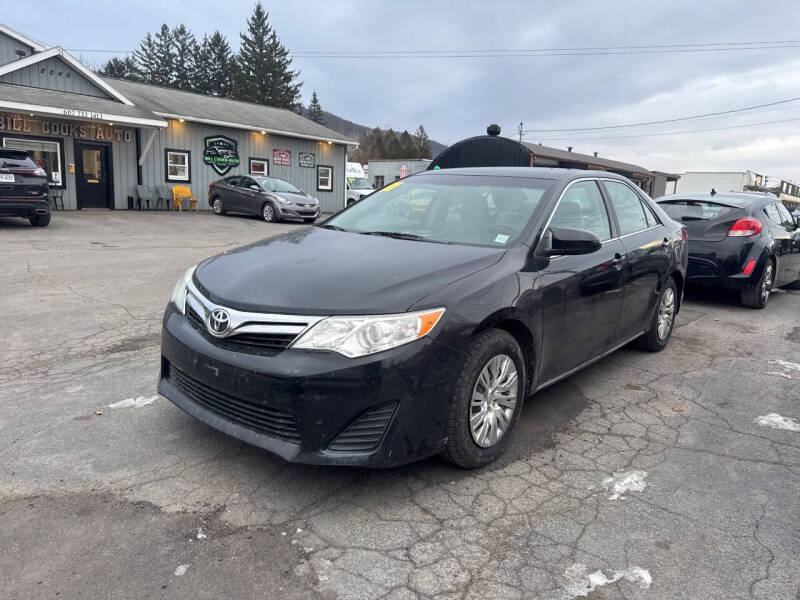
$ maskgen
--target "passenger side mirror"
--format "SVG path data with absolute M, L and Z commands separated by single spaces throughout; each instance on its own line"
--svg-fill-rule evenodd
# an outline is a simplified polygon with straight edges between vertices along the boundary
M 569 228 L 550 228 L 545 234 L 539 247 L 538 254 L 542 256 L 571 255 L 577 255 L 588 254 L 601 250 L 602 244 L 599 238 L 591 232 L 586 230 Z

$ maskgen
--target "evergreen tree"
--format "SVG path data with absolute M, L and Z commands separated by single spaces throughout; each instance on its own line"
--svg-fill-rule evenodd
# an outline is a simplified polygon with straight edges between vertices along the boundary
M 173 75 L 172 86 L 182 90 L 194 91 L 198 86 L 198 61 L 199 47 L 193 34 L 183 24 L 176 27 L 171 32 L 173 43 L 174 52 L 172 60 L 173 66 Z
M 423 126 L 421 123 L 415 133 L 415 139 L 417 147 L 416 154 L 417 157 L 431 159 L 432 155 L 430 147 L 429 138 Z
M 401 148 L 401 154 L 398 158 L 417 158 L 417 145 L 407 130 L 404 130 L 399 137 L 399 144 Z
M 136 66 L 136 69 L 145 83 L 155 83 L 157 75 L 156 43 L 151 33 L 147 33 L 144 39 L 140 43 L 140 47 L 133 52 L 133 60 Z
M 136 63 L 131 57 L 125 57 L 123 60 L 115 57 L 106 62 L 104 66 L 100 69 L 100 74 L 104 76 L 119 79 L 125 79 L 139 82 L 140 78 Z
M 311 101 L 308 108 L 307 113 L 308 118 L 316 123 L 321 125 L 325 125 L 325 121 L 323 111 L 318 99 L 316 91 L 312 92 Z
M 288 55 L 288 51 L 281 43 L 268 21 L 268 14 L 264 9 L 262 3 L 258 2 L 251 17 L 247 21 L 247 33 L 240 33 L 241 43 L 237 59 L 238 69 L 234 86 L 233 95 L 238 99 L 261 103 L 277 107 L 293 109 L 297 107 L 301 83 L 296 82 L 298 73 L 291 70 L 291 60 Z
M 166 24 L 162 24 L 161 28 L 154 38 L 155 53 L 154 60 L 154 69 L 152 79 L 152 83 L 164 86 L 169 86 L 174 83 L 175 77 L 174 43 L 172 31 Z
M 233 85 L 233 77 L 236 64 L 228 43 L 226 39 L 219 31 L 215 31 L 210 37 L 204 36 L 200 49 L 197 67 L 197 91 L 215 96 L 226 97 L 230 95 Z
M 386 131 L 386 143 L 387 155 L 385 158 L 393 159 L 402 158 L 403 150 L 397 134 L 391 128 Z

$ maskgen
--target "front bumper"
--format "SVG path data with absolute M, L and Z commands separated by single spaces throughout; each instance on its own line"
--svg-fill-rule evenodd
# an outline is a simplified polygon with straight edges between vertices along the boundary
M 321 212 L 319 204 L 313 206 L 309 206 L 292 204 L 284 205 L 275 202 L 279 218 L 290 219 L 299 219 L 318 218 Z
M 8 216 L 30 218 L 38 214 L 46 214 L 50 213 L 50 204 L 47 196 L 32 198 L 20 198 L 16 197 L 10 198 L 0 198 L 0 216 Z
M 169 304 L 165 315 L 162 333 L 162 363 L 158 391 L 189 414 L 224 433 L 267 450 L 289 461 L 311 464 L 382 466 L 395 466 L 439 453 L 446 440 L 446 415 L 453 384 L 462 364 L 462 356 L 428 337 L 395 349 L 359 359 L 349 359 L 335 353 L 287 349 L 271 355 L 250 354 L 221 347 Z

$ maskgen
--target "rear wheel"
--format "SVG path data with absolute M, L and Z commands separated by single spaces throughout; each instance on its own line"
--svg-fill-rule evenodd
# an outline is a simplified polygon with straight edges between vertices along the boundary
M 51 213 L 43 214 L 33 216 L 33 217 L 29 218 L 31 225 L 40 227 L 44 227 L 50 224 L 51 218 Z
M 467 360 L 459 376 L 450 402 L 447 426 L 447 444 L 443 454 L 444 458 L 463 468 L 476 468 L 492 462 L 504 452 L 519 416 L 525 391 L 525 366 L 521 350 L 515 339 L 507 332 L 493 329 L 482 333 L 475 339 L 467 355 Z
M 672 334 L 677 307 L 678 298 L 677 293 L 677 287 L 674 279 L 670 278 L 660 294 L 656 310 L 647 332 L 638 339 L 639 346 L 643 349 L 652 352 L 657 352 L 662 350 L 667 346 Z
M 272 223 L 276 221 L 275 210 L 271 203 L 267 202 L 262 206 L 262 217 L 264 221 L 268 223 Z
M 756 284 L 741 290 L 740 300 L 742 305 L 749 308 L 762 309 L 766 306 L 774 283 L 774 278 L 775 266 L 772 259 L 768 259 L 762 271 L 761 276 Z
M 224 206 L 223 201 L 219 196 L 213 198 L 212 206 L 213 212 L 217 215 L 225 215 L 225 210 Z

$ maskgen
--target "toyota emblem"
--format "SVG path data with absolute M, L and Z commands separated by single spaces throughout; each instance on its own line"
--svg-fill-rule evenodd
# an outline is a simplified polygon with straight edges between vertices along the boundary
M 229 332 L 230 326 L 230 315 L 226 310 L 218 308 L 210 312 L 207 318 L 207 330 L 213 335 L 217 337 L 223 337 Z

